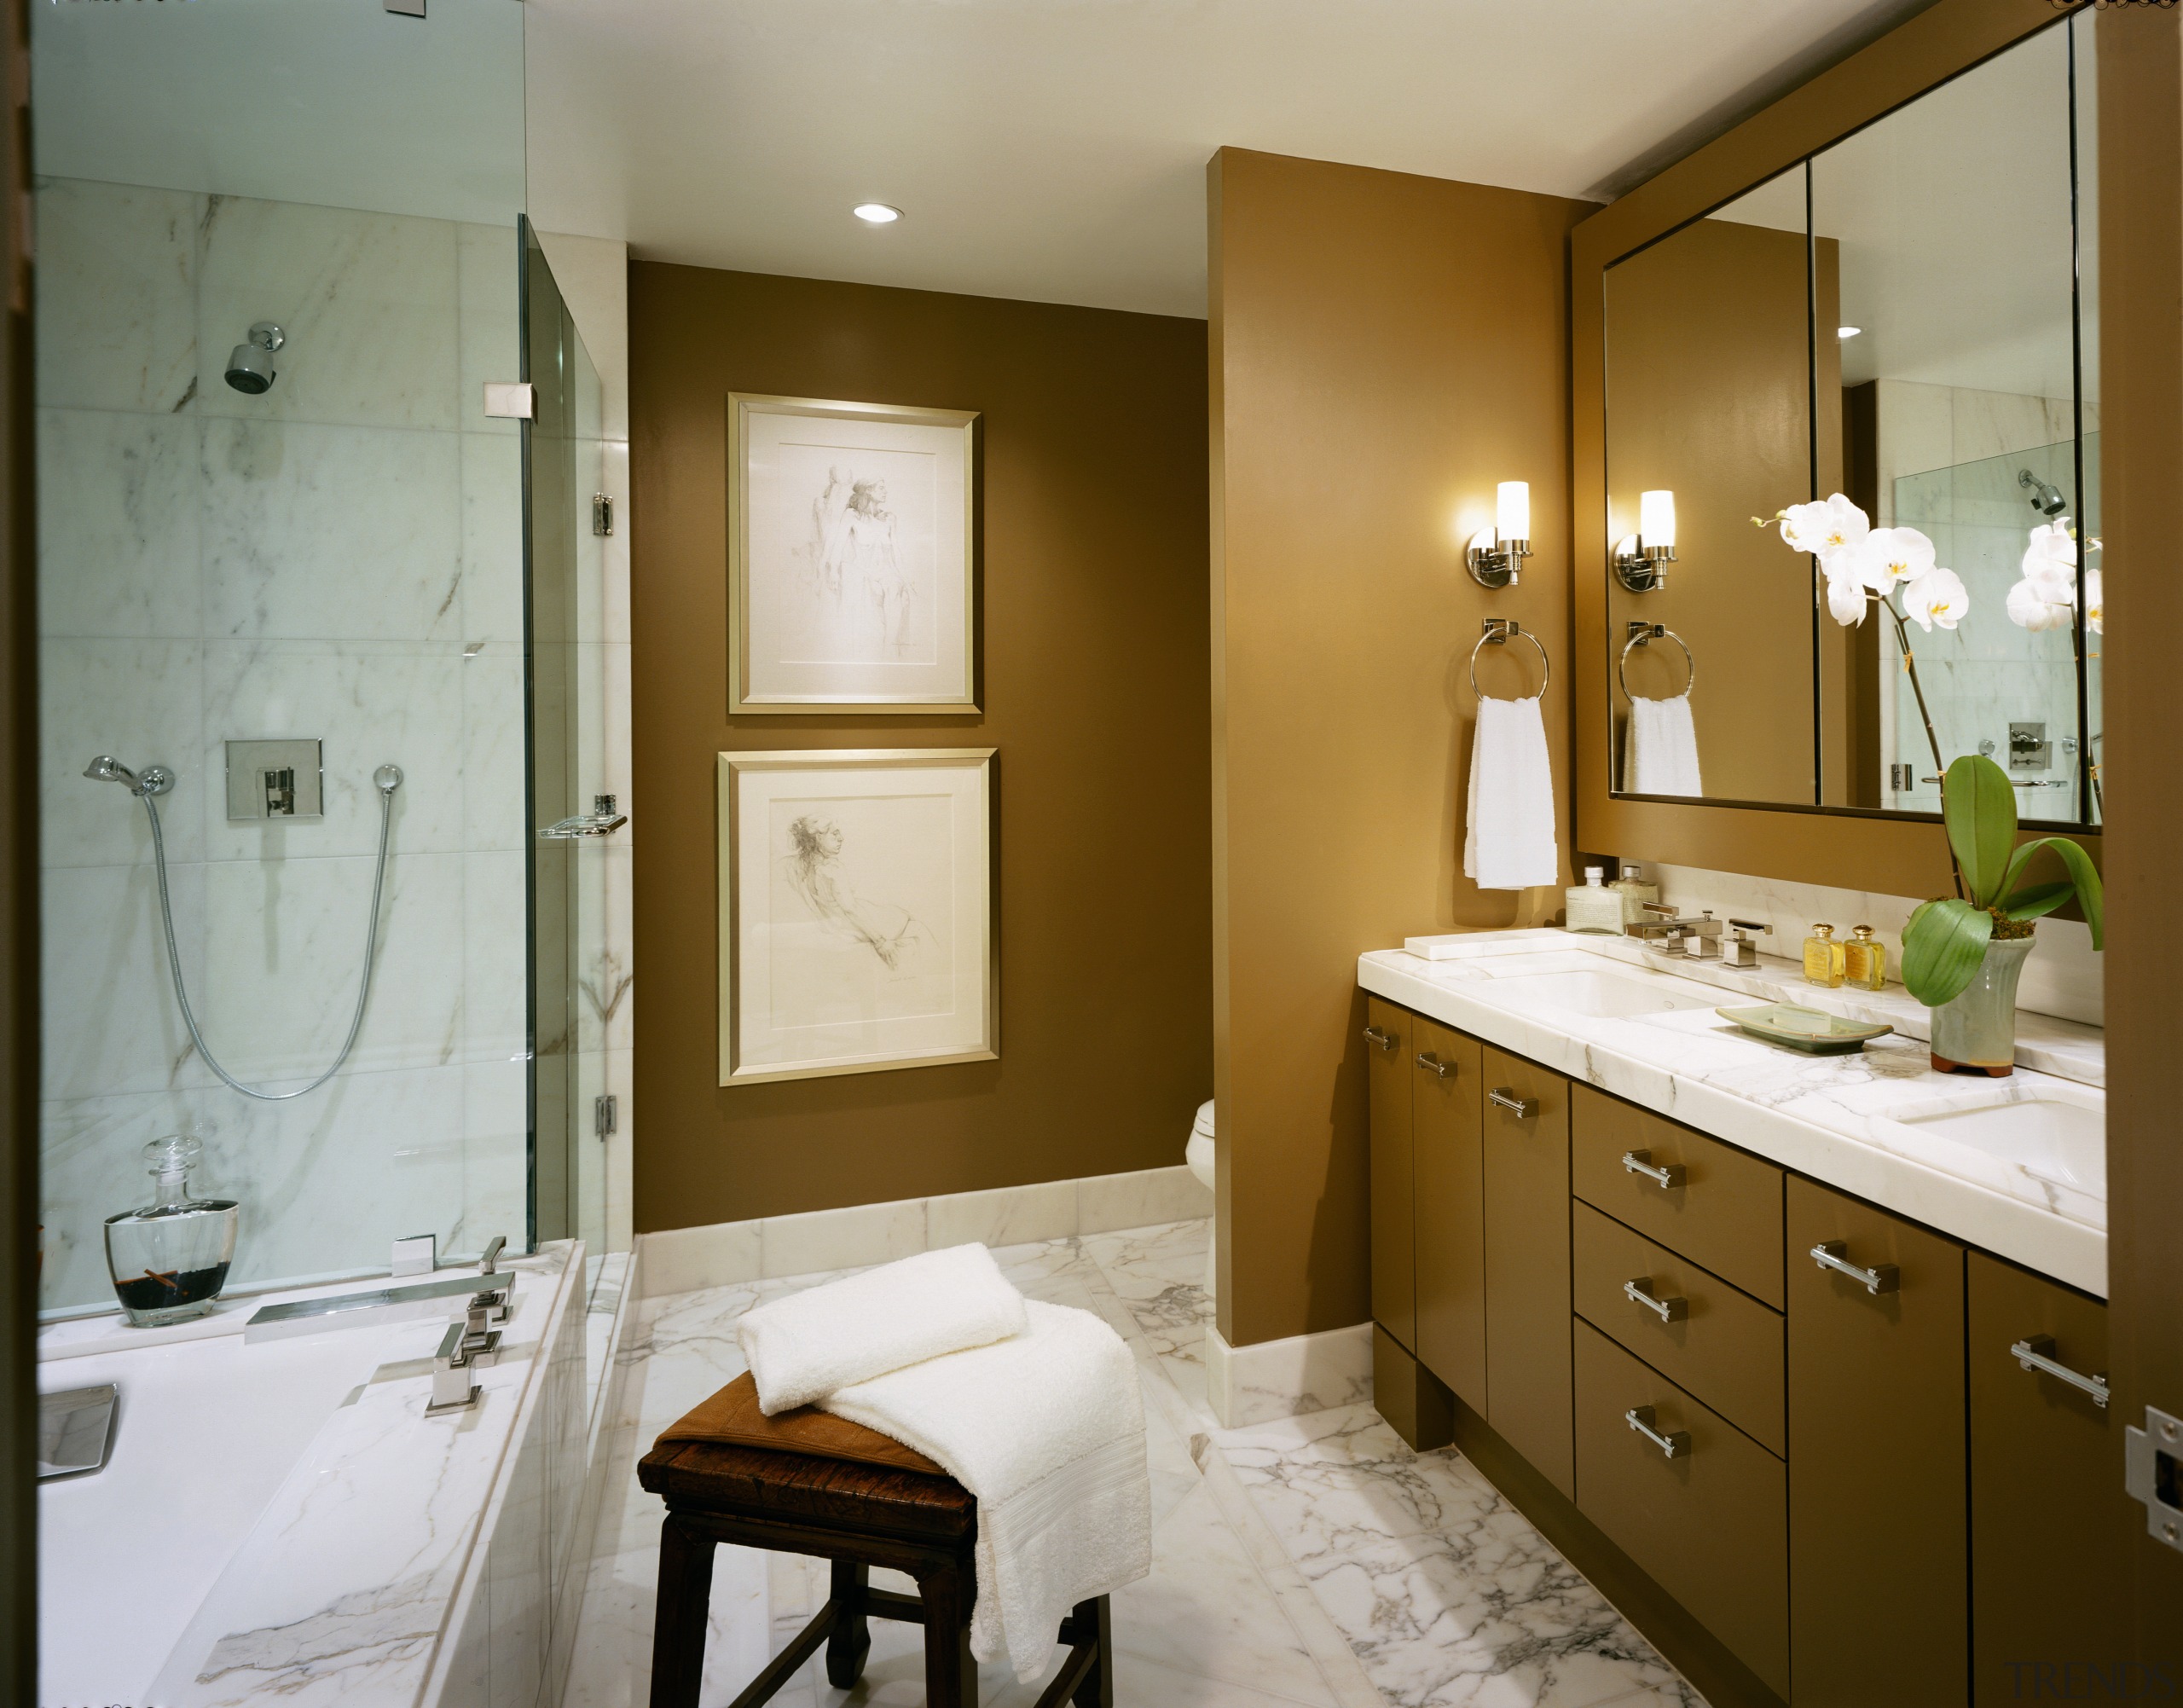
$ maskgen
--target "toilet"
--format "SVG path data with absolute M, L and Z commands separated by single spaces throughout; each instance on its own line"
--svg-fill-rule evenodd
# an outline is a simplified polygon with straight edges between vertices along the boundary
M 1192 1173 L 1211 1192 L 1214 1188 L 1215 1123 L 1214 1102 L 1209 1098 L 1197 1109 L 1186 1145 L 1184 1161 Z M 1209 1242 L 1205 1289 L 1208 1300 L 1213 1296 L 1218 1259 Z

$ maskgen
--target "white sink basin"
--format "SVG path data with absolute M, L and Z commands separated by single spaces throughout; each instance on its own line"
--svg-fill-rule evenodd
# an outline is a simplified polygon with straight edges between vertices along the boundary
M 2105 1099 L 2055 1086 L 2034 1098 L 1902 1118 L 1906 1123 L 1988 1153 L 2041 1178 L 2105 1200 L 2106 1194 Z
M 1623 1018 L 1711 1007 L 1728 998 L 1726 993 L 1676 980 L 1601 971 L 1575 971 L 1496 980 L 1480 989 L 1490 993 L 1489 999 L 1506 999 L 1526 1007 L 1557 1010 L 1595 1018 Z

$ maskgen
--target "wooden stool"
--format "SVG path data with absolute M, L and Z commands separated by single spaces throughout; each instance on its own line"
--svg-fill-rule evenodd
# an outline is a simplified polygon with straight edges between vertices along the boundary
M 870 1647 L 869 1618 L 924 1624 L 928 1708 L 977 1708 L 977 1670 L 969 1648 L 976 1590 L 976 1500 L 936 1464 L 888 1438 L 808 1407 L 767 1419 L 757 1410 L 755 1386 L 746 1374 L 664 1433 L 638 1468 L 640 1485 L 664 1499 L 651 1688 L 651 1708 L 698 1708 L 715 1547 L 721 1543 L 824 1558 L 832 1562 L 830 1599 L 807 1626 L 736 1698 L 731 1708 L 752 1708 L 768 1700 L 824 1642 L 829 1682 L 846 1689 L 860 1677 Z M 1079 1603 L 1061 1624 L 1058 1640 L 1072 1651 L 1037 1708 L 1113 1708 L 1109 1603 L 1104 1595 Z M 902 1571 L 918 1583 L 912 1596 L 870 1587 L 873 1566 Z

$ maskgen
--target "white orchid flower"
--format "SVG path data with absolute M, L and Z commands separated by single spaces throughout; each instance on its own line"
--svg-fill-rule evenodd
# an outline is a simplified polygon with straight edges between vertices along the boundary
M 1953 631 L 1969 609 L 1968 592 L 1954 571 L 1937 566 L 1903 588 L 1903 609 L 1905 616 L 1918 622 L 1921 628 L 1930 632 L 1936 625 Z
M 2049 600 L 2046 585 L 2028 577 L 2012 587 L 2006 598 L 2006 609 L 2009 620 L 2028 631 L 2040 632 L 2069 626 L 2073 617 L 2070 603 Z
M 1847 626 L 1861 625 L 1866 616 L 1869 602 L 1868 592 L 1862 579 L 1846 576 L 1838 577 L 1830 575 L 1827 581 L 1827 601 L 1830 613 L 1839 625 Z
M 1897 586 L 1914 582 L 1935 569 L 1937 559 L 1933 542 L 1920 531 L 1906 526 L 1872 530 L 1866 537 L 1862 554 L 1865 583 L 1884 596 Z
M 2104 617 L 2103 578 L 2099 570 L 2087 569 L 2084 576 L 2085 603 L 2084 606 L 2086 626 L 2093 633 L 2104 634 Z
M 1824 501 L 1794 506 L 1782 512 L 1781 526 L 1782 539 L 1794 550 L 1823 556 L 1862 543 L 1869 531 L 1869 521 L 1864 512 L 1844 495 L 1837 492 Z
M 2074 599 L 2078 559 L 2077 543 L 2069 527 L 2070 518 L 2064 517 L 2051 524 L 2034 527 L 2029 530 L 2029 542 L 2021 561 L 2022 572 L 2026 580 L 2043 588 L 2048 603 L 2073 603 Z

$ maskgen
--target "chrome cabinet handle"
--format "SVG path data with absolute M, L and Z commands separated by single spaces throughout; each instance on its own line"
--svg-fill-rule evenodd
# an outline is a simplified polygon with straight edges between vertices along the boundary
M 1384 1050 L 1391 1051 L 1398 1047 L 1398 1040 L 1393 1035 L 1375 1026 L 1369 1025 L 1363 1031 L 1364 1037 Z
M 1643 1436 L 1671 1460 L 1688 1456 L 1691 1450 L 1691 1438 L 1687 1431 L 1671 1431 L 1663 1433 L 1654 1429 L 1655 1410 L 1650 1404 L 1625 1410 L 1625 1421 L 1631 1430 Z
M 1673 1190 L 1687 1184 L 1687 1167 L 1680 1163 L 1657 1165 L 1651 1162 L 1652 1152 L 1648 1149 L 1634 1149 L 1624 1152 L 1621 1161 L 1624 1171 L 1642 1175 L 1652 1179 L 1664 1190 Z
M 1867 1269 L 1853 1265 L 1845 1259 L 1846 1243 L 1841 1241 L 1830 1241 L 1814 1246 L 1809 1254 L 1821 1269 L 1836 1271 L 1862 1283 L 1873 1296 L 1900 1290 L 1899 1268 L 1892 1264 L 1879 1264 Z
M 1456 1071 L 1454 1064 L 1443 1062 L 1429 1052 L 1420 1052 L 1415 1058 L 1417 1065 L 1443 1079 L 1448 1077 Z
M 2087 1393 L 2100 1408 L 2109 1404 L 2110 1391 L 2107 1377 L 2103 1372 L 2087 1375 L 2073 1369 L 2055 1360 L 2056 1343 L 2052 1336 L 2041 1335 L 2020 1339 L 2011 1345 L 2010 1352 L 2025 1371 L 2043 1373 L 2073 1386 Z
M 1624 1282 L 1623 1291 L 1627 1299 L 1655 1312 L 1664 1323 L 1682 1320 L 1688 1317 L 1688 1301 L 1683 1296 L 1659 1296 L 1653 1293 L 1651 1277 L 1641 1277 Z
M 1488 1095 L 1489 1102 L 1514 1114 L 1520 1119 L 1531 1119 L 1539 1113 L 1540 1105 L 1537 1099 L 1518 1097 L 1511 1087 L 1497 1087 L 1491 1090 Z

